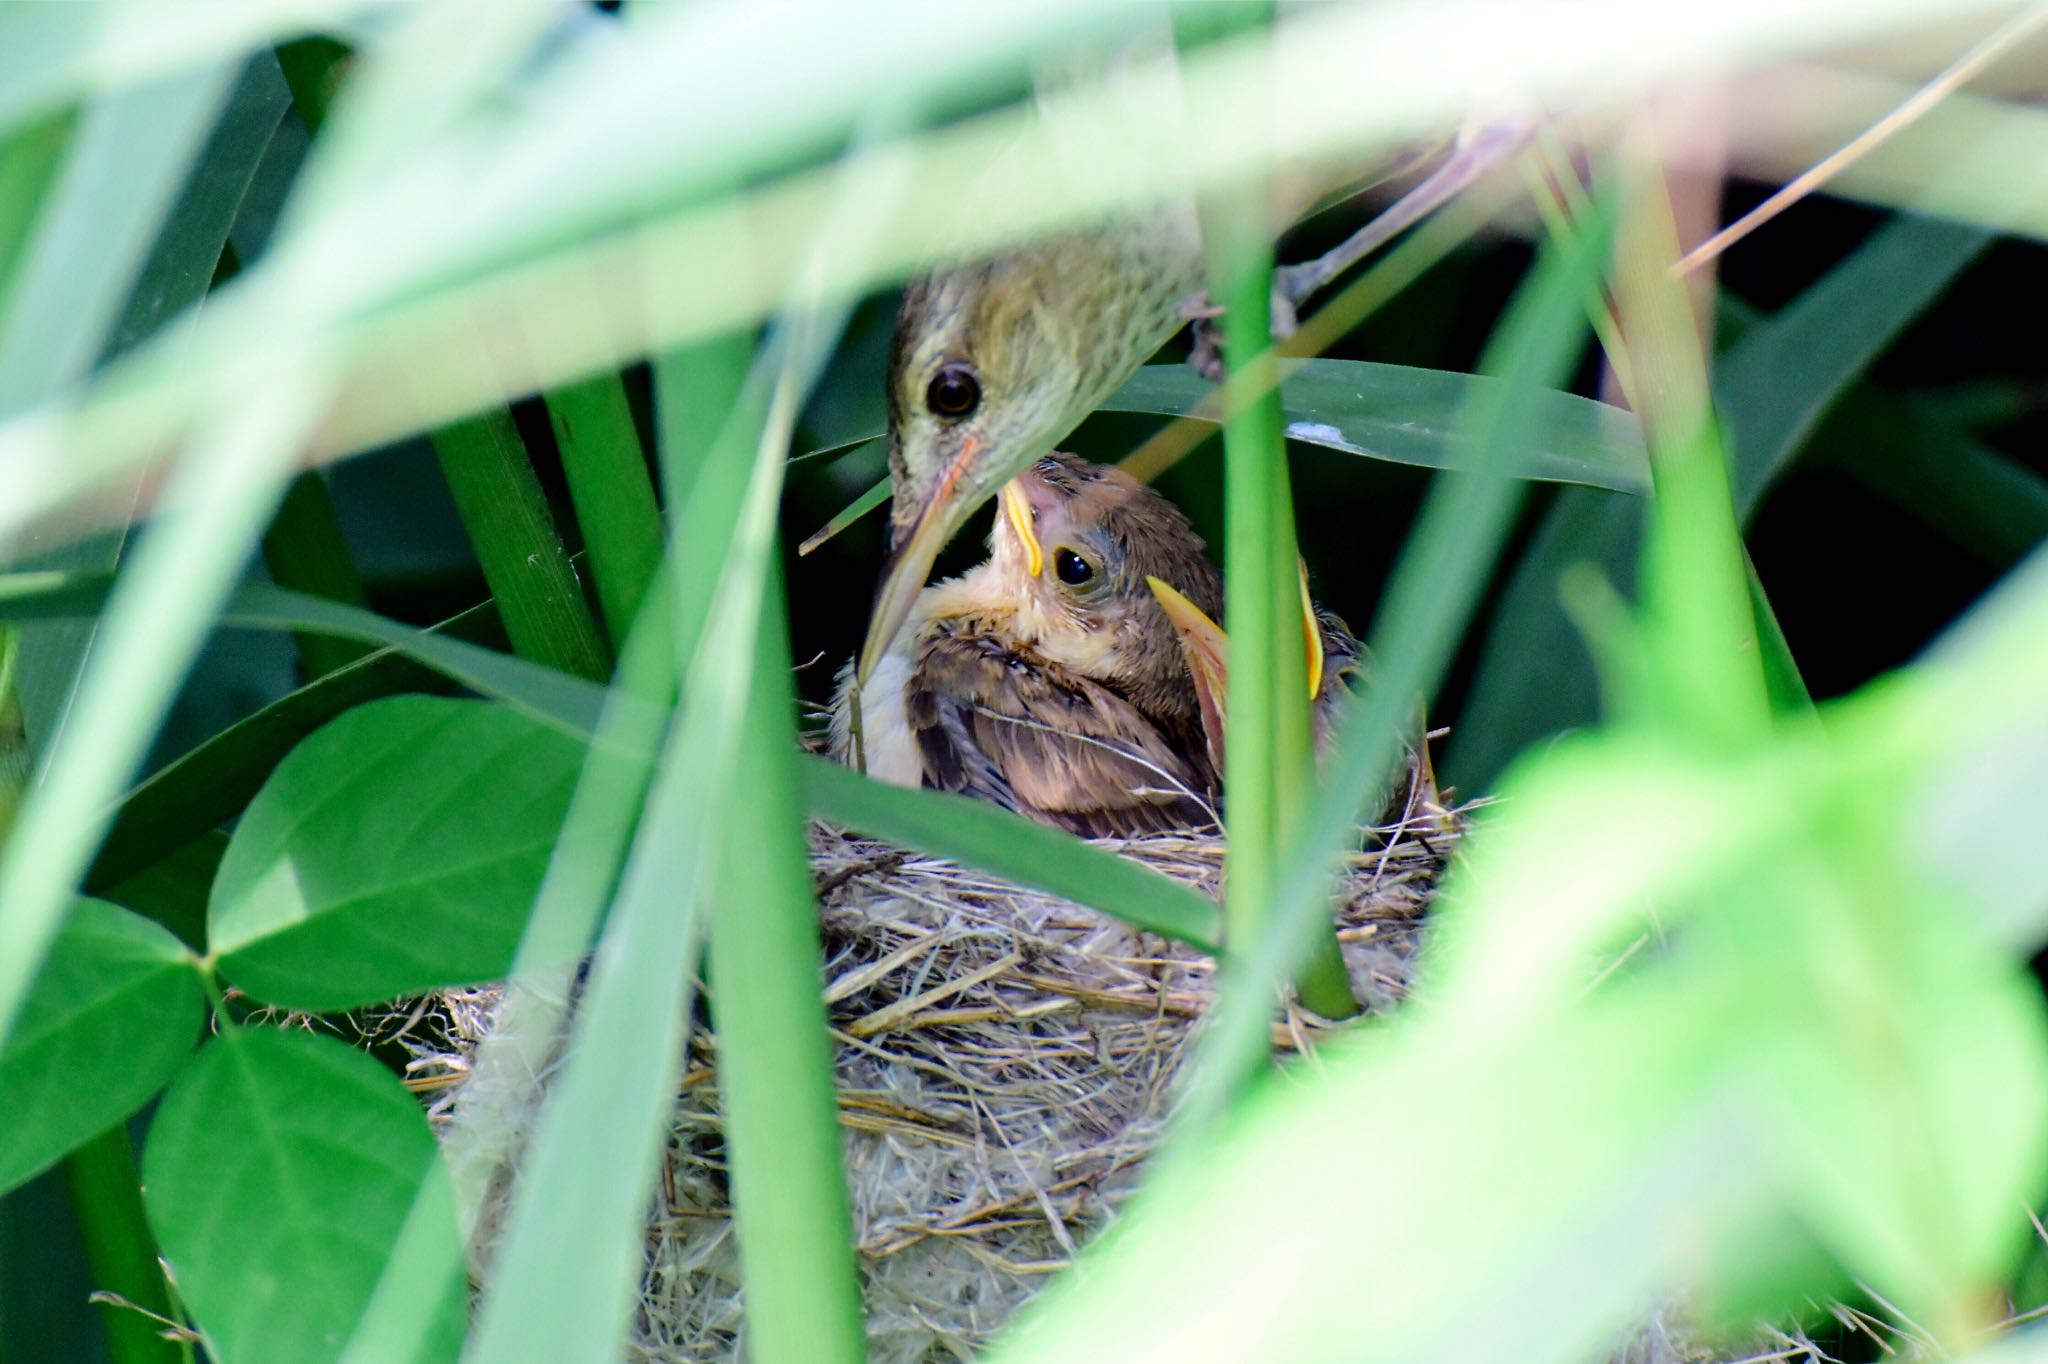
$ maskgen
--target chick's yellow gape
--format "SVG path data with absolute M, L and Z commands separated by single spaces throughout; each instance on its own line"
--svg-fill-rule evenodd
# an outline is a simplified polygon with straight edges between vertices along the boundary
M 1183 515 L 1163 497 L 1118 471 L 1057 454 L 1040 460 L 1003 488 L 988 560 L 961 577 L 925 589 L 915 598 L 905 626 L 858 689 L 848 667 L 832 715 L 832 752 L 843 760 L 852 758 L 853 709 L 858 696 L 868 772 L 882 780 L 971 794 L 1078 834 L 1101 837 L 1213 825 L 1215 785 L 1197 693 L 1173 626 L 1151 592 L 1147 579 L 1169 581 L 1205 612 L 1221 612 L 1221 579 Z

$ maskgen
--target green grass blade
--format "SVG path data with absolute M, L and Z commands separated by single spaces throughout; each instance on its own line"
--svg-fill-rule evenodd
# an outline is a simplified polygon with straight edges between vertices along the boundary
M 1800 449 L 1813 422 L 1982 248 L 1981 233 L 1968 228 L 1903 217 L 1885 227 L 1781 313 L 1751 326 L 1718 361 L 1715 399 L 1730 444 L 1734 499 L 1744 519 L 1753 512 L 1769 482 Z M 1594 721 L 1600 708 L 1591 657 L 1559 601 L 1559 577 L 1576 563 L 1591 563 L 1624 593 L 1633 589 L 1643 508 L 1593 490 L 1562 489 L 1511 576 L 1490 622 L 1471 694 L 1454 726 L 1444 767 L 1445 777 L 1465 791 L 1484 790 L 1515 755 L 1559 731 Z M 1844 309 L 1859 319 L 1855 327 L 1837 325 Z M 1527 687 L 1529 676 L 1543 676 L 1543 688 Z
M 599 680 L 608 675 L 612 661 L 571 564 L 518 430 L 508 410 L 490 410 L 434 431 L 432 444 L 516 653 L 578 676 Z M 436 88 L 419 65 L 403 59 L 430 39 L 437 17 L 422 12 L 409 31 L 392 40 L 398 54 L 372 70 L 370 87 L 354 108 L 355 121 L 342 126 L 341 156 L 362 156 L 362 142 L 404 107 L 417 119 L 446 115 L 446 102 L 465 98 L 470 86 L 452 78 Z M 316 42 L 293 46 L 284 72 L 309 128 L 318 132 L 327 126 L 330 103 L 339 86 L 348 54 L 337 43 Z M 533 7 L 525 4 L 511 21 L 491 29 L 514 48 L 522 46 Z M 467 52 L 464 63 L 482 62 L 487 68 L 514 55 L 487 38 Z M 315 170 L 328 168 L 332 158 L 322 158 Z
M 0 300 L 6 300 L 13 283 L 14 271 L 45 202 L 45 195 L 60 169 L 76 120 L 70 112 L 55 113 L 17 127 L 0 139 Z
M 1485 376 L 1349 360 L 1282 360 L 1279 398 L 1287 440 L 1352 455 L 1427 468 L 1453 468 L 1462 450 L 1454 438 L 1455 417 L 1492 381 Z M 1569 393 L 1553 391 L 1532 405 L 1530 443 L 1517 453 L 1513 477 L 1581 485 L 1639 494 L 1649 491 L 1649 470 L 1637 426 L 1626 411 Z M 1103 404 L 1102 410 L 1178 416 L 1191 415 L 1217 391 L 1186 365 L 1147 365 Z
M 1954 545 L 2001 569 L 2017 562 L 2048 537 L 2048 479 L 1930 414 L 1922 404 L 1872 390 L 1850 394 L 1817 434 L 1816 443 L 1832 465 L 1947 537 Z
M 1772 483 L 1803 446 L 1815 423 L 1845 391 L 1995 238 L 1992 232 L 1903 214 L 1879 230 L 1848 259 L 1778 313 L 1752 327 L 1714 364 L 1715 403 L 1723 415 L 1730 460 L 1729 476 L 1740 517 L 1746 523 Z
M 523 1352 L 566 1361 L 611 1359 L 625 1330 L 632 1287 L 639 1275 L 641 1219 L 673 1093 L 672 1070 L 686 1032 L 689 980 L 716 858 L 756 856 L 754 831 L 728 827 L 725 794 L 736 776 L 738 729 L 749 691 L 783 454 L 764 439 L 736 521 L 727 522 L 731 545 L 698 544 L 689 549 L 724 565 L 699 646 L 686 668 L 679 722 L 668 736 L 639 831 L 593 965 L 570 1053 L 539 1122 L 469 1352 L 479 1360 Z M 674 901 L 677 887 L 688 888 L 681 907 Z
M 807 30 L 805 64 L 778 65 L 775 93 L 816 60 L 837 67 L 834 99 L 767 105 L 771 88 L 732 73 L 757 64 L 733 59 L 761 34 L 742 25 L 707 33 L 694 6 L 652 23 L 629 44 L 589 39 L 484 127 L 415 147 L 393 145 L 411 169 L 347 187 L 349 212 L 324 217 L 319 233 L 289 232 L 267 259 L 263 281 L 236 290 L 235 316 L 205 329 L 204 363 L 177 365 L 158 355 L 119 375 L 75 405 L 0 431 L 0 460 L 34 476 L 30 489 L 0 501 L 0 535 L 13 532 L 110 472 L 145 462 L 232 386 L 224 381 L 257 355 L 249 338 L 309 345 L 351 390 L 376 400 L 350 401 L 323 428 L 319 454 L 350 451 L 534 392 L 648 351 L 743 327 L 774 310 L 803 245 L 845 173 L 867 191 L 902 179 L 901 147 L 882 145 L 844 163 L 756 181 L 741 195 L 715 193 L 735 178 L 787 169 L 793 149 L 838 147 L 890 71 L 906 95 L 961 78 L 959 34 L 947 36 L 946 60 L 920 71 L 912 61 L 931 41 L 928 24 L 905 24 L 907 46 L 881 52 L 857 83 L 816 25 Z M 1168 193 L 1200 189 L 1243 175 L 1244 148 L 1229 140 L 1193 140 L 1182 157 L 1131 155 L 1086 177 L 1068 173 L 1075 152 L 1023 106 L 919 136 L 902 210 L 890 219 L 884 248 L 857 264 L 833 261 L 820 281 L 841 296 L 940 258 L 1000 246 Z M 1530 42 L 1500 32 L 1504 80 L 1588 95 L 1657 60 L 1679 70 L 1710 63 L 1738 51 L 1786 51 L 1897 22 L 1902 1 L 1825 0 L 1781 11 L 1632 7 L 1623 21 L 1592 22 L 1586 0 L 1570 0 L 1587 31 L 1567 45 L 1536 38 L 1562 22 L 1551 7 L 1511 14 Z M 1420 8 L 1328 5 L 1289 14 L 1299 43 L 1289 53 L 1315 63 L 1396 45 L 1409 54 L 1408 81 L 1363 104 L 1331 95 L 1315 116 L 1281 120 L 1260 156 L 1315 158 L 1410 134 L 1445 111 L 1423 92 L 1431 78 L 1462 82 L 1470 73 L 1453 65 L 1473 14 L 1466 4 Z M 1074 106 L 1077 117 L 1121 120 L 1135 149 L 1179 138 L 1187 100 L 1229 123 L 1270 120 L 1275 97 L 1264 44 L 1234 39 L 1204 48 L 1180 72 L 1147 72 L 1132 90 L 1091 92 Z M 1028 8 L 1031 33 L 1075 32 L 1079 9 L 1021 7 L 973 36 L 980 70 L 1019 69 Z M 577 324 L 530 329 L 491 366 L 451 363 L 451 347 L 471 345 L 478 313 L 572 319 Z M 50 444 L 53 430 L 80 424 L 94 433 L 93 459 L 67 463 Z M 732 270 L 718 247 L 738 234 L 757 252 L 756 269 Z M 1289 96 L 1322 90 L 1313 74 L 1340 84 L 1348 65 L 1288 76 Z M 619 101 L 631 98 L 635 124 L 660 135 L 618 143 Z M 862 51 L 882 40 L 871 15 L 855 31 Z M 643 264 L 652 258 L 675 267 L 649 290 Z M 580 230 L 610 221 L 632 228 L 596 239 Z M 977 186 L 975 211 L 960 214 L 959 185 Z M 503 180 L 480 186 L 480 164 L 503 168 Z M 705 118 L 731 135 L 699 137 Z M 1138 23 L 1116 6 L 1104 23 Z M 1006 174 L 982 172 L 1003 151 Z
M 498 411 L 451 425 L 434 433 L 433 441 L 443 471 L 516 653 L 583 678 L 601 679 L 609 674 L 610 659 L 510 413 Z
M 1773 712 L 1780 715 L 1810 714 L 1813 707 L 1813 699 L 1753 564 L 1745 551 L 1746 583 L 1766 691 Z
M 1315 785 L 1294 518 L 1279 398 L 1271 379 L 1275 358 L 1271 334 L 1272 251 L 1255 184 L 1237 195 L 1205 203 L 1202 224 L 1209 248 L 1210 295 L 1224 308 L 1225 353 L 1232 376 L 1250 376 L 1252 396 L 1224 411 L 1226 618 L 1231 635 L 1227 722 L 1227 854 L 1225 882 L 1225 974 L 1244 970 L 1243 957 L 1266 933 L 1283 850 L 1299 833 L 1309 795 Z M 1297 983 L 1304 1005 L 1327 1017 L 1346 1018 L 1358 1010 L 1333 933 L 1326 930 Z
M 1302 836 L 1292 843 L 1266 927 L 1234 977 L 1223 978 L 1182 1120 L 1196 1132 L 1222 1112 L 1237 1078 L 1253 1072 L 1269 1047 L 1267 1027 L 1273 993 L 1328 924 L 1329 867 L 1339 850 L 1356 842 L 1358 814 L 1373 791 L 1383 789 L 1399 753 L 1400 736 L 1417 694 L 1430 694 L 1470 616 L 1518 505 L 1520 485 L 1505 476 L 1522 429 L 1523 404 L 1562 381 L 1583 339 L 1580 301 L 1597 273 L 1605 244 L 1604 218 L 1596 217 L 1566 249 L 1547 251 L 1523 283 L 1487 350 L 1482 368 L 1504 380 L 1468 416 L 1474 453 L 1467 473 L 1437 477 L 1371 632 L 1375 685 L 1348 706 Z
M 148 328 L 160 308 L 187 303 L 205 288 L 248 173 L 275 123 L 275 111 L 249 110 L 227 122 L 217 143 L 224 193 L 199 178 L 153 261 L 151 243 L 233 85 L 230 71 L 203 71 L 167 84 L 110 97 L 85 110 L 19 260 L 0 320 L 0 413 L 14 411 L 83 378 L 98 357 Z M 27 630 L 17 682 L 31 746 L 42 755 L 61 731 L 94 633 L 90 625 L 62 625 Z M 112 568 L 122 554 L 126 532 L 113 531 L 32 555 L 41 566 Z M 134 499 L 133 486 L 114 495 L 124 507 Z M 123 305 L 133 294 L 137 300 L 124 317 Z
M 1668 730 L 1734 748 L 1756 742 L 1767 730 L 1770 712 L 1760 658 L 1739 519 L 1710 405 L 1707 364 L 1689 296 L 1670 268 L 1681 257 L 1662 171 L 1651 171 L 1625 207 L 1616 244 L 1614 294 L 1630 373 L 1636 376 L 1639 410 L 1650 448 L 1655 489 L 1640 576 L 1645 659 L 1657 673 L 1646 695 L 1630 699 L 1656 708 Z
M 206 24 L 191 24 L 188 17 L 151 4 L 122 3 L 96 6 L 23 5 L 0 8 L 0 129 L 26 116 L 84 95 L 120 87 L 154 83 L 187 68 L 236 59 L 280 36 L 330 24 L 342 25 L 361 12 L 382 6 L 388 0 L 240 0 L 211 7 Z
M 597 716 L 594 736 L 490 1033 L 482 1040 L 472 1061 L 476 1098 L 456 1111 L 444 1139 L 465 1241 L 472 1239 L 515 1142 L 521 1141 L 538 1090 L 535 1077 L 546 1074 L 554 1059 L 572 995 L 575 961 L 596 935 L 648 795 L 649 785 L 675 700 L 677 679 L 666 569 L 653 585 L 652 600 L 622 647 L 618 674 Z
M 282 468 L 316 420 L 320 403 L 303 383 L 282 375 L 233 419 L 202 442 L 203 457 L 190 458 L 175 471 L 156 519 L 111 598 L 67 725 L 51 750 L 39 786 L 24 807 L 0 858 L 0 991 L 0 1042 L 5 1039 L 71 892 L 80 882 L 109 820 L 112 801 L 136 767 L 177 685 L 274 502 Z
M 834 1049 L 824 1010 L 818 918 L 795 762 L 793 668 L 780 600 L 779 572 L 770 579 L 736 770 L 745 774 L 732 791 L 734 829 L 756 829 L 755 846 L 719 858 L 709 946 L 710 990 L 718 1041 L 719 1083 L 746 1302 L 748 1354 L 764 1364 L 859 1364 L 866 1343 L 834 1083 Z
M 83 377 L 109 344 L 160 227 L 233 86 L 233 71 L 216 67 L 165 84 L 116 95 L 87 109 L 79 120 L 64 161 L 21 256 L 0 326 L 0 412 L 16 411 Z M 198 285 L 186 298 L 202 291 L 227 230 L 223 221 Z
M 800 762 L 807 806 L 816 817 L 867 835 L 939 855 L 1109 914 L 1148 931 L 1215 953 L 1223 940 L 1217 907 L 1199 892 L 1149 869 L 992 806 L 951 795 L 889 786 L 819 756 L 805 755 Z
M 586 559 L 610 639 L 623 642 L 663 556 L 663 528 L 647 466 L 622 383 L 617 375 L 607 374 L 555 390 L 545 398 L 586 551 Z

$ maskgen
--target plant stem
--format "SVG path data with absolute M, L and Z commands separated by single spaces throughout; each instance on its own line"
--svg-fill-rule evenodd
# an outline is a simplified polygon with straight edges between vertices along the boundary
M 442 469 L 516 654 L 580 676 L 600 680 L 609 674 L 610 659 L 549 512 L 544 495 L 510 415 L 498 409 L 442 428 L 431 437 Z
M 606 628 L 615 645 L 623 641 L 663 555 L 663 529 L 653 487 L 623 385 L 617 375 L 608 373 L 548 393 L 546 402 Z
M 1314 788 L 1295 532 L 1278 391 L 1267 372 L 1275 363 L 1271 338 L 1272 253 L 1259 207 L 1264 197 L 1256 192 L 1224 197 L 1205 207 L 1204 228 L 1211 245 L 1211 295 L 1224 307 L 1225 353 L 1233 375 L 1254 371 L 1239 390 L 1248 396 L 1224 412 L 1226 519 L 1226 619 L 1233 657 L 1228 680 L 1228 864 L 1225 911 L 1227 955 L 1245 952 L 1263 936 L 1282 870 L 1281 852 L 1295 843 Z M 1296 984 L 1304 1005 L 1327 1017 L 1348 1017 L 1357 1009 L 1332 928 L 1324 933 Z
M 175 1312 L 143 1207 L 138 1169 L 125 1124 L 116 1124 L 76 1149 L 66 1160 L 66 1171 L 93 1280 L 99 1290 L 115 1294 L 143 1311 L 112 1302 L 100 1304 L 113 1364 L 192 1364 L 192 1351 L 186 1343 L 166 1339 L 148 1313 L 170 1319 Z

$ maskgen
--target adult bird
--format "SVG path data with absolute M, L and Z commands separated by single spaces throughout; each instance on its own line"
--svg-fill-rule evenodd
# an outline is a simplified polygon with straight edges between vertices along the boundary
M 1221 609 L 1221 578 L 1184 516 L 1161 495 L 1117 470 L 1056 453 L 1041 459 L 1003 487 L 987 560 L 961 577 L 924 589 L 866 685 L 856 687 L 850 666 L 842 678 L 829 732 L 832 753 L 883 780 L 969 794 L 1086 837 L 1213 827 L 1215 774 L 1208 760 L 1198 700 L 1174 629 L 1147 585 L 1152 577 L 1171 581 L 1206 611 Z
M 937 554 L 977 507 L 1071 432 L 1189 319 L 1207 316 L 1204 254 L 1194 206 L 1184 201 L 1164 203 L 1149 213 L 1047 238 L 993 259 L 938 270 L 905 288 L 887 367 L 888 455 L 892 491 L 890 545 L 857 673 L 863 681 L 872 673 L 912 610 Z M 1476 179 L 1526 141 L 1534 120 L 1520 112 L 1469 126 L 1449 159 L 1395 204 L 1326 256 L 1276 272 L 1276 316 L 1287 322 L 1301 301 L 1357 259 Z M 1280 213 L 1283 222 L 1314 198 L 1303 190 Z

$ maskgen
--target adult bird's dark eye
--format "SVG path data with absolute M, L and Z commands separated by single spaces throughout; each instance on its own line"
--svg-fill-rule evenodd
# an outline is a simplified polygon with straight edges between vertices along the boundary
M 1092 579 L 1094 571 L 1086 560 L 1071 550 L 1062 547 L 1055 553 L 1055 569 L 1060 580 L 1070 586 L 1082 586 Z
M 944 366 L 930 381 L 926 395 L 927 404 L 931 411 L 943 417 L 962 418 L 973 412 L 980 401 L 981 387 L 972 369 L 963 363 Z

